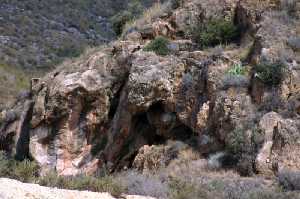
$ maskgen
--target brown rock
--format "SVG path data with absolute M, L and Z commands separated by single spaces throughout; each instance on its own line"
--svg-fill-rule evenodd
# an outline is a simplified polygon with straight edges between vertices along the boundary
M 267 176 L 271 175 L 279 169 L 290 169 L 295 170 L 299 169 L 299 160 L 298 156 L 299 150 L 299 140 L 300 134 L 296 122 L 290 119 L 282 119 L 276 112 L 272 112 L 267 114 L 261 119 L 260 123 L 260 127 L 265 134 L 265 138 L 263 146 L 259 152 L 256 159 L 256 168 L 262 175 Z

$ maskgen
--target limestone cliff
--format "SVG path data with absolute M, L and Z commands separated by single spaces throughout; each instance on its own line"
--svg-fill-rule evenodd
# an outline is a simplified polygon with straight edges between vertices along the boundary
M 124 34 L 122 39 L 75 61 L 66 63 L 43 78 L 32 80 L 30 93 L 18 101 L 13 108 L 2 113 L 4 118 L 1 130 L 1 149 L 6 150 L 20 159 L 32 156 L 40 165 L 44 171 L 55 169 L 62 175 L 76 175 L 82 173 L 91 174 L 104 167 L 112 171 L 131 166 L 140 148 L 144 146 L 164 143 L 168 140 L 178 140 L 188 143 L 193 142 L 201 153 L 206 156 L 217 151 L 229 150 L 232 163 L 227 162 L 223 164 L 235 168 L 243 175 L 251 175 L 255 173 L 263 175 L 272 175 L 283 169 L 300 170 L 300 100 L 299 46 L 291 41 L 299 39 L 299 12 L 295 12 L 287 19 L 277 4 L 258 4 L 251 0 L 242 1 L 234 0 L 181 0 L 175 10 L 166 10 L 161 14 L 137 24 Z M 238 41 L 226 47 L 221 51 L 217 48 L 204 49 L 197 46 L 189 34 L 182 34 L 192 26 L 201 23 L 205 24 L 212 19 L 224 19 L 234 22 L 241 32 Z M 286 65 L 286 74 L 277 86 L 269 86 L 260 75 L 255 66 L 260 63 L 279 63 Z M 150 40 L 161 35 L 170 38 L 169 55 L 163 56 L 143 50 Z M 246 71 L 244 75 L 232 75 L 228 70 L 240 63 L 241 58 Z

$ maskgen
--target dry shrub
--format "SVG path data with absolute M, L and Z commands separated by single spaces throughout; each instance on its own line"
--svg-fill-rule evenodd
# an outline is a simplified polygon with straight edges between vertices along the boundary
M 133 170 L 129 171 L 127 171 L 120 174 L 119 174 L 118 178 L 122 185 L 126 188 L 127 192 L 127 194 L 136 195 L 141 195 L 148 196 L 165 199 L 168 198 L 168 190 L 169 188 L 167 183 L 158 176 L 153 174 L 143 174 Z
M 65 189 L 78 190 L 87 190 L 97 192 L 106 192 L 110 193 L 115 196 L 120 196 L 124 191 L 124 189 L 118 181 L 112 176 L 97 177 L 91 176 L 82 175 L 80 176 L 70 177 L 58 176 L 56 172 L 52 171 L 50 171 L 50 172 L 43 176 L 39 178 L 38 183 L 43 186 L 56 187 Z
M 124 28 L 123 33 L 123 34 L 134 28 L 141 29 L 146 25 L 151 25 L 154 20 L 160 17 L 165 13 L 171 10 L 171 7 L 169 2 L 163 4 L 159 3 L 156 3 L 151 7 L 149 9 L 145 10 L 143 14 L 140 18 L 127 22 Z

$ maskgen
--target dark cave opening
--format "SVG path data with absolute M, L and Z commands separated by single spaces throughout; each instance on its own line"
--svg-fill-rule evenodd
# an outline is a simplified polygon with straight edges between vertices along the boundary
M 174 140 L 185 142 L 195 135 L 191 128 L 184 124 L 180 121 L 179 120 L 175 112 L 170 111 L 164 106 L 163 102 L 160 101 L 155 103 L 151 106 L 150 107 L 147 112 L 147 118 L 149 123 L 156 129 L 156 133 L 155 134 L 157 138 L 164 139 L 165 141 L 169 139 Z M 157 144 L 156 141 L 155 144 Z
M 161 145 L 165 144 L 168 140 L 181 141 L 189 145 L 194 147 L 196 144 L 195 139 L 193 139 L 195 134 L 189 127 L 180 122 L 174 112 L 169 112 L 165 107 L 162 102 L 158 102 L 151 105 L 146 112 L 139 113 L 133 116 L 131 124 L 130 136 L 125 143 L 119 156 L 119 161 L 118 165 L 116 169 L 119 170 L 124 167 L 131 168 L 134 160 L 140 149 L 145 145 L 153 146 L 151 145 Z

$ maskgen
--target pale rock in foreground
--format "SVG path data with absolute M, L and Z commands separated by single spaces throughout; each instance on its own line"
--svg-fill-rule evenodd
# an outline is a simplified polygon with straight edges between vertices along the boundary
M 62 189 L 53 188 L 45 187 L 35 184 L 23 183 L 15 180 L 4 178 L 0 178 L 0 199 L 116 199 L 108 193 L 99 193 L 87 191 L 66 190 Z M 125 196 L 122 198 L 129 199 L 155 199 L 150 197 L 136 196 Z

